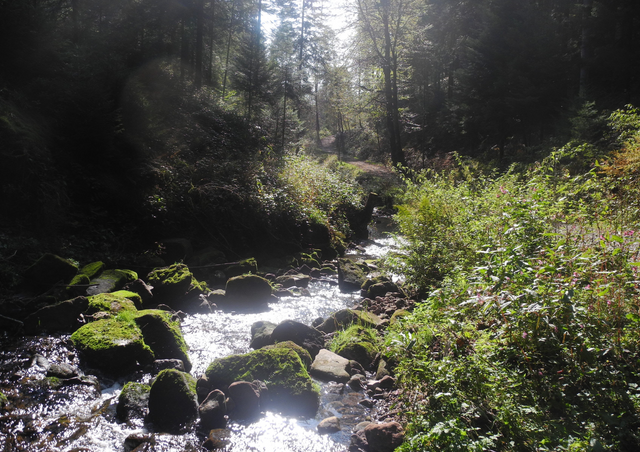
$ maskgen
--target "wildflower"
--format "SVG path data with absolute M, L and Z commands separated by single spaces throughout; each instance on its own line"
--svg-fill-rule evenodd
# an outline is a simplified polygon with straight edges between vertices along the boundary
M 523 339 L 524 339 L 526 340 L 528 336 L 527 332 L 523 332 L 522 335 Z
M 635 231 L 631 230 L 628 230 L 623 232 L 623 236 L 627 237 L 631 237 L 633 236 Z

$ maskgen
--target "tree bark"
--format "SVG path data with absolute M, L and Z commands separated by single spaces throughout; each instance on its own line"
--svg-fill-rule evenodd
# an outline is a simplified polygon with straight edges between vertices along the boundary
M 204 17 L 204 0 L 197 0 L 196 5 L 196 19 L 197 23 L 196 28 L 196 38 L 195 61 L 195 77 L 194 84 L 197 89 L 201 88 L 202 84 L 203 54 L 203 39 Z

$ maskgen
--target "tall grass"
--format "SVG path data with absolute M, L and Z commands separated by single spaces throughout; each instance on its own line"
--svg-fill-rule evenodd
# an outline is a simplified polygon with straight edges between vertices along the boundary
M 631 206 L 639 193 L 631 183 L 621 186 L 605 165 L 584 174 L 572 175 L 564 164 L 581 148 L 573 146 L 556 151 L 538 165 L 519 175 L 512 171 L 503 175 L 474 177 L 463 169 L 456 178 L 442 173 L 424 173 L 411 182 L 398 218 L 408 248 L 389 263 L 404 271 L 411 283 L 424 294 L 424 300 L 412 314 L 400 320 L 387 336 L 387 356 L 399 363 L 396 371 L 404 394 L 400 399 L 408 426 L 408 440 L 400 450 L 637 450 L 640 446 L 640 295 L 638 271 L 640 264 L 638 230 L 640 215 Z M 625 138 L 629 144 L 638 136 L 637 130 Z

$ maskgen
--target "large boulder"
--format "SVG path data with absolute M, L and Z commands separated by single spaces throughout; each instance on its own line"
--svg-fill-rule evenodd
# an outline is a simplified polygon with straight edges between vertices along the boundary
M 123 269 L 110 269 L 102 272 L 96 277 L 92 278 L 90 282 L 91 286 L 86 291 L 86 295 L 89 296 L 112 292 L 122 289 L 127 283 L 134 281 L 138 279 L 137 273 L 131 270 Z
M 311 355 L 313 359 L 324 346 L 325 342 L 323 333 L 314 328 L 293 320 L 285 320 L 279 324 L 273 331 L 271 335 L 273 342 L 278 342 L 291 341 L 307 350 Z
M 115 375 L 123 375 L 135 368 L 139 364 L 150 364 L 154 358 L 152 350 L 145 344 L 142 332 L 132 319 L 109 318 L 100 320 L 84 325 L 71 335 L 72 342 L 88 363 L 108 374 Z
M 251 329 L 251 340 L 250 347 L 254 349 L 258 349 L 264 347 L 264 346 L 273 344 L 273 341 L 271 337 L 272 332 L 276 328 L 277 324 L 267 321 L 257 321 L 252 324 Z
M 259 306 L 273 300 L 272 293 L 272 288 L 269 281 L 259 276 L 251 274 L 236 276 L 229 279 L 226 284 L 225 293 L 225 297 L 228 302 L 250 306 Z
M 124 422 L 138 419 L 140 420 L 145 418 L 148 412 L 148 406 L 150 386 L 136 382 L 127 382 L 123 388 L 118 398 L 118 404 L 116 408 L 116 415 L 119 420 Z
M 87 310 L 89 303 L 88 299 L 84 297 L 76 297 L 74 299 L 63 301 L 54 305 L 45 306 L 27 317 L 24 321 L 24 329 L 27 334 L 36 334 L 42 332 L 73 332 L 82 325 L 78 319 L 80 315 Z
M 200 419 L 200 428 L 205 431 L 208 431 L 212 429 L 224 428 L 227 422 L 225 417 L 227 413 L 227 406 L 225 394 L 221 391 L 216 389 L 208 394 L 208 395 L 198 408 L 198 412 Z
M 140 296 L 138 294 L 131 292 L 122 290 L 111 293 L 106 293 L 95 295 L 88 297 L 89 303 L 86 314 L 94 314 L 98 312 L 107 312 L 112 314 L 116 314 L 122 311 L 137 311 L 137 307 L 141 307 L 142 303 Z
M 364 432 L 368 445 L 369 450 L 372 452 L 392 452 L 401 445 L 404 440 L 405 431 L 400 424 L 396 422 L 388 422 L 390 423 L 377 424 L 371 423 L 365 427 Z
M 188 354 L 188 347 L 185 341 L 180 328 L 179 322 L 171 319 L 170 313 L 159 310 L 146 310 L 139 311 L 135 318 L 135 322 L 142 332 L 145 344 L 150 347 L 154 354 L 156 359 L 178 359 L 183 362 L 185 371 L 189 372 L 192 366 Z
M 339 287 L 342 292 L 352 292 L 361 289 L 361 286 L 366 282 L 366 276 L 364 271 L 356 263 L 349 259 L 343 258 L 338 260 L 338 281 Z
M 379 340 L 375 331 L 358 325 L 352 325 L 339 336 L 332 344 L 332 348 L 334 352 L 348 359 L 359 363 L 367 370 L 375 370 L 374 365 L 380 349 Z
M 292 415 L 313 416 L 317 411 L 319 404 L 319 388 L 313 382 L 299 356 L 293 350 L 281 348 L 272 350 L 259 349 L 243 355 L 233 355 L 218 359 L 211 363 L 205 373 L 210 390 L 219 389 L 226 391 L 231 384 L 237 381 L 250 381 L 261 380 L 269 387 L 267 400 L 263 401 L 268 408 Z
M 198 406 L 196 392 L 196 381 L 194 377 L 187 373 L 172 369 L 168 369 L 160 372 L 151 385 L 149 396 L 149 419 L 158 429 L 170 432 L 177 432 L 183 430 L 198 418 Z
M 276 277 L 276 283 L 280 284 L 283 288 L 298 287 L 304 288 L 308 287 L 311 277 L 302 273 L 295 273 L 293 274 L 287 274 Z
M 147 281 L 153 288 L 153 292 L 154 302 L 165 304 L 175 309 L 187 312 L 197 312 L 201 310 L 201 303 L 200 296 L 208 292 L 206 284 L 197 280 L 186 265 L 177 263 L 169 266 L 155 269 L 147 275 Z
M 26 283 L 29 287 L 33 287 L 39 290 L 48 289 L 58 282 L 67 283 L 78 273 L 78 267 L 72 262 L 59 256 L 48 253 L 41 257 L 25 271 L 23 275 Z
M 348 327 L 354 324 L 375 328 L 383 321 L 376 315 L 366 311 L 348 309 L 344 309 L 334 313 L 316 328 L 320 331 L 327 333 L 331 333 Z
M 310 353 L 305 349 L 291 341 L 286 341 L 282 342 L 279 342 L 275 344 L 265 346 L 264 349 L 269 350 L 269 349 L 284 348 L 292 350 L 297 353 L 300 358 L 307 369 L 309 369 L 313 360 L 312 359 Z
M 399 292 L 398 286 L 387 277 L 381 276 L 371 279 L 369 279 L 362 285 L 361 290 L 361 296 L 364 298 L 369 298 L 374 299 L 379 296 L 384 296 L 390 292 Z
M 243 381 L 239 381 L 231 384 L 228 389 L 229 398 L 232 402 L 233 408 L 230 412 L 230 416 L 237 419 L 251 419 L 257 417 L 261 411 L 261 393 L 262 387 L 259 381 L 251 382 Z
M 311 366 L 310 373 L 315 377 L 321 380 L 328 381 L 335 381 L 341 383 L 349 382 L 350 376 L 349 370 L 350 368 L 350 364 L 349 360 L 326 349 L 322 349 L 315 358 Z

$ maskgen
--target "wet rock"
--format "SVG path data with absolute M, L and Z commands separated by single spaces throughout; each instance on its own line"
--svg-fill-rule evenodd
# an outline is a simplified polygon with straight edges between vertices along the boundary
M 272 288 L 270 282 L 266 279 L 256 275 L 247 274 L 230 278 L 227 282 L 225 290 L 225 298 L 230 302 L 257 305 L 266 303 L 273 300 L 272 293 Z
M 116 415 L 118 419 L 123 422 L 130 421 L 136 419 L 144 419 L 148 412 L 148 407 L 150 390 L 150 386 L 136 382 L 127 382 L 123 388 L 118 398 L 118 403 L 116 409 Z
M 204 449 L 212 451 L 215 450 L 225 450 L 230 443 L 229 437 L 231 432 L 229 429 L 214 429 L 209 432 L 209 435 L 202 445 Z
M 388 375 L 379 380 L 379 387 L 384 390 L 389 390 L 394 388 L 396 383 L 395 379 Z
M 195 312 L 200 306 L 199 296 L 209 292 L 208 291 L 206 284 L 199 282 L 193 275 L 185 264 L 174 264 L 170 266 L 156 269 L 148 274 L 147 279 L 148 283 L 153 286 L 154 301 L 158 303 L 163 303 L 168 305 L 175 309 L 183 310 L 186 312 Z
M 356 426 L 356 429 L 352 435 L 350 439 L 350 443 L 348 449 L 349 452 L 370 452 L 369 449 L 368 444 L 364 430 L 364 428 L 371 423 L 361 423 Z M 361 426 L 361 424 L 366 424 L 365 426 Z
M 143 306 L 148 305 L 153 298 L 152 287 L 146 283 L 141 279 L 137 279 L 128 283 L 123 287 L 123 291 L 124 290 L 138 294 Z
M 349 381 L 350 376 L 347 369 L 349 368 L 349 360 L 334 353 L 326 349 L 321 349 L 312 363 L 310 373 L 315 377 L 322 380 L 328 381 L 345 382 Z
M 322 333 L 314 328 L 292 320 L 285 320 L 279 324 L 273 331 L 271 335 L 273 342 L 291 341 L 307 350 L 311 355 L 313 359 L 324 346 L 324 337 Z
M 62 379 L 70 379 L 74 377 L 78 376 L 79 372 L 77 368 L 66 363 L 55 363 L 50 365 L 47 371 L 47 377 L 54 377 Z
M 154 355 L 150 348 L 144 343 L 142 332 L 134 322 L 122 321 L 114 318 L 95 321 L 85 325 L 72 334 L 71 341 L 89 364 L 110 375 L 122 375 L 134 369 L 138 363 L 149 364 L 153 361 Z
M 280 276 L 276 278 L 276 283 L 280 284 L 283 288 L 298 287 L 305 288 L 309 286 L 310 276 L 300 273 L 296 274 L 288 274 Z
M 179 359 L 156 359 L 153 364 L 153 370 L 154 374 L 158 374 L 161 371 L 167 369 L 174 369 L 185 372 L 184 362 Z
M 155 435 L 139 434 L 131 434 L 125 439 L 124 444 L 124 452 L 142 452 L 148 450 L 152 450 L 151 448 L 156 445 Z
M 42 256 L 32 265 L 25 271 L 23 276 L 28 287 L 33 287 L 42 290 L 48 289 L 57 283 L 67 283 L 78 273 L 78 267 L 70 261 L 53 254 L 47 253 Z
M 182 430 L 197 418 L 198 410 L 196 391 L 196 379 L 189 374 L 172 369 L 168 369 L 160 372 L 151 385 L 149 396 L 149 418 L 159 429 L 174 432 Z
M 284 348 L 277 348 L 269 350 L 261 349 L 241 355 L 233 355 L 218 359 L 211 363 L 205 374 L 211 388 L 226 390 L 233 382 L 238 381 L 260 380 L 269 382 L 268 395 L 262 406 L 291 415 L 312 416 L 317 411 L 319 404 L 319 392 L 317 387 L 311 379 L 304 365 L 297 354 L 292 350 Z
M 372 409 L 375 405 L 375 403 L 373 400 L 369 399 L 364 399 L 360 401 L 359 404 L 366 408 Z
M 99 274 L 105 269 L 105 265 L 102 261 L 98 261 L 86 265 L 82 267 L 69 283 L 66 289 L 68 294 L 71 296 L 77 296 L 84 295 L 91 280 Z
M 88 308 L 89 302 L 87 298 L 83 297 L 77 297 L 73 299 L 64 301 L 57 304 L 43 307 L 27 317 L 24 322 L 24 329 L 27 334 L 36 334 L 42 332 L 70 332 L 74 331 L 82 325 L 79 320 L 80 315 Z
M 390 292 L 398 292 L 399 290 L 398 286 L 394 283 L 387 277 L 383 276 L 379 276 L 372 279 L 367 280 L 361 287 L 361 296 L 364 298 L 375 298 L 379 296 L 384 296 Z
M 347 383 L 347 384 L 351 389 L 355 391 L 359 391 L 363 389 L 364 388 L 366 383 L 366 379 L 365 375 L 357 374 L 356 374 L 352 376 L 351 377 Z
M 390 376 L 391 375 L 388 364 L 384 359 L 380 359 L 376 371 L 375 379 L 380 380 L 386 376 Z
M 353 327 L 348 331 L 352 334 L 346 338 L 344 342 L 338 345 L 336 349 L 336 353 L 350 360 L 353 360 L 361 364 L 366 370 L 372 370 L 379 352 L 379 347 L 370 334 L 366 334 L 359 328 Z
M 86 296 L 98 295 L 98 294 L 114 292 L 123 288 L 128 283 L 138 279 L 137 273 L 131 270 L 121 269 L 113 269 L 109 270 L 106 270 L 99 274 L 99 276 L 93 278 L 90 282 L 91 286 L 86 291 Z
M 305 368 L 309 369 L 313 361 L 309 352 L 303 348 L 291 341 L 283 341 L 272 345 L 268 345 L 262 348 L 267 350 L 271 349 L 275 349 L 284 348 L 293 350 L 298 355 L 305 366 Z
M 239 381 L 231 384 L 228 389 L 228 393 L 230 398 L 233 402 L 234 407 L 230 414 L 233 418 L 240 419 L 251 419 L 257 417 L 261 411 L 260 398 L 261 400 L 261 386 L 260 382 L 255 382 Z
M 225 394 L 219 390 L 214 390 L 208 394 L 208 395 L 198 408 L 198 413 L 200 417 L 200 428 L 206 431 L 213 429 L 224 428 L 227 422 L 226 416 L 227 412 L 227 406 Z
M 344 258 L 338 260 L 338 277 L 339 287 L 342 292 L 352 292 L 361 289 L 362 284 L 366 281 L 366 276 L 363 270 L 355 263 L 349 259 Z
M 353 376 L 354 375 L 365 375 L 366 373 L 364 367 L 358 362 L 354 360 L 350 360 L 349 363 L 349 374 Z
M 371 424 L 366 427 L 364 431 L 370 452 L 392 452 L 404 442 L 404 430 L 400 424 L 396 422 L 389 422 L 391 423 L 377 424 Z
M 250 347 L 254 349 L 258 349 L 264 347 L 264 346 L 274 344 L 271 335 L 277 324 L 271 322 L 265 321 L 257 321 L 252 324 L 251 329 L 251 340 Z
M 104 293 L 88 297 L 89 303 L 86 313 L 90 315 L 100 312 L 107 312 L 112 314 L 116 314 L 122 311 L 136 311 L 138 307 L 142 308 L 142 301 L 139 295 L 133 292 L 121 290 L 111 293 Z
M 320 434 L 328 434 L 335 433 L 341 430 L 340 423 L 338 418 L 334 416 L 324 419 L 317 425 L 317 429 Z
M 374 314 L 365 311 L 348 309 L 343 309 L 334 313 L 316 328 L 325 333 L 330 333 L 342 329 L 344 329 L 355 323 L 364 326 L 375 328 L 382 320 Z
M 184 371 L 189 372 L 192 366 L 188 354 L 188 348 L 181 331 L 179 323 L 171 320 L 171 316 L 167 312 L 158 310 L 145 310 L 139 312 L 134 321 L 139 327 L 143 335 L 145 344 L 149 346 L 153 352 L 156 359 L 180 359 L 184 364 Z

